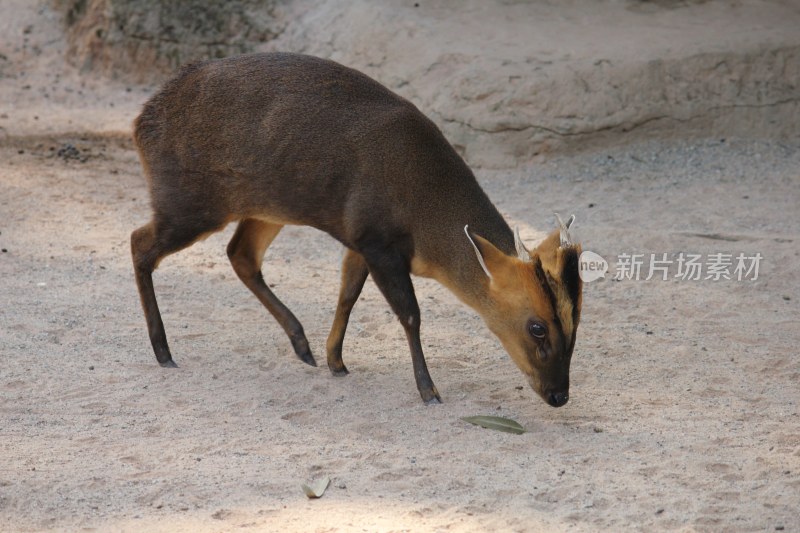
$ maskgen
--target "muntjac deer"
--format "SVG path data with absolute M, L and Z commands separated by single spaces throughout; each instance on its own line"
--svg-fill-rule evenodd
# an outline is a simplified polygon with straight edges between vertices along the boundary
M 568 229 L 574 217 L 559 227 L 534 250 L 528 251 L 482 190 L 468 166 L 446 140 L 440 130 L 412 104 L 361 73 L 327 60 L 289 53 L 269 53 L 207 61 L 187 66 L 147 102 L 134 124 L 134 137 L 151 193 L 153 219 L 130 235 L 135 275 L 152 345 L 160 365 L 174 368 L 154 290 L 152 274 L 161 259 L 238 220 L 238 226 L 226 250 L 234 271 L 287 332 L 298 358 L 310 365 L 317 366 L 300 322 L 267 286 L 260 272 L 265 251 L 284 225 L 309 225 L 326 232 L 346 246 L 339 299 L 327 345 L 327 363 L 333 375 L 346 375 L 341 349 L 349 316 L 369 273 L 401 322 L 409 344 L 417 387 L 425 403 L 441 401 L 428 371 L 420 339 L 420 313 L 410 274 L 434 278 L 480 314 L 540 396 L 552 406 L 563 406 L 568 401 L 569 369 L 581 309 L 582 285 L 579 275 L 580 246 L 571 242 Z

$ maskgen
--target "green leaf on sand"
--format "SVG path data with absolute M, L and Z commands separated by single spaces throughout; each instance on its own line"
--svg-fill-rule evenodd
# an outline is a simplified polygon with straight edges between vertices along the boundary
M 493 416 L 485 416 L 462 417 L 461 419 L 469 423 L 490 429 L 516 434 L 521 434 L 526 432 L 526 429 L 517 422 L 508 418 Z
M 320 498 L 324 493 L 331 481 L 329 477 L 324 477 L 308 484 L 303 484 L 302 488 L 306 496 L 311 499 Z

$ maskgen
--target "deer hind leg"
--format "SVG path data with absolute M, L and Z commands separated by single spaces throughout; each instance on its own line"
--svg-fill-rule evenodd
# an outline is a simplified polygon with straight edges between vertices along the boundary
M 264 254 L 283 226 L 254 219 L 244 219 L 239 224 L 227 248 L 227 253 L 236 274 L 273 316 L 289 337 L 295 352 L 302 361 L 312 366 L 317 366 L 311 351 L 302 325 L 289 309 L 278 299 L 265 283 L 261 270 Z
M 176 367 L 169 349 L 163 323 L 155 294 L 152 276 L 161 259 L 190 245 L 201 238 L 222 228 L 226 222 L 220 221 L 183 219 L 183 223 L 176 223 L 169 219 L 156 217 L 149 223 L 135 230 L 131 235 L 131 249 L 136 280 L 142 306 L 146 319 L 150 340 L 158 362 L 163 367 Z
M 327 340 L 327 360 L 330 371 L 336 376 L 345 376 L 348 372 L 342 360 L 342 346 L 351 311 L 361 292 L 368 274 L 367 263 L 360 254 L 347 248 L 342 264 L 341 286 L 333 324 Z

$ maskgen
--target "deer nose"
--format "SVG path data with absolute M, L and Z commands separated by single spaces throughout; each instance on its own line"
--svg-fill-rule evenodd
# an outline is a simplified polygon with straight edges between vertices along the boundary
M 564 391 L 565 392 L 553 392 L 548 395 L 548 404 L 554 407 L 560 407 L 564 405 L 568 402 L 569 397 L 568 392 Z

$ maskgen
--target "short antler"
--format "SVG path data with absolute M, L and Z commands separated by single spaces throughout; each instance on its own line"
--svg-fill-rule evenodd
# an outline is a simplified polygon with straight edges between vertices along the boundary
M 575 219 L 575 215 L 573 213 L 570 217 L 565 224 L 558 213 L 554 213 L 560 228 L 560 243 L 562 247 L 573 245 L 571 237 L 569 233 L 569 229 Z

